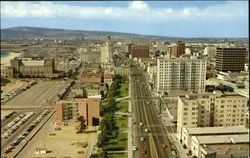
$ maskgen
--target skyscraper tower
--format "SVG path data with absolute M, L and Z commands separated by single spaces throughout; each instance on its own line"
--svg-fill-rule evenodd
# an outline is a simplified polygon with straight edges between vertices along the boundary
M 112 41 L 110 36 L 107 36 L 106 42 L 102 45 L 101 50 L 101 62 L 104 63 L 112 63 L 113 61 L 112 57 L 113 55 L 113 46 Z

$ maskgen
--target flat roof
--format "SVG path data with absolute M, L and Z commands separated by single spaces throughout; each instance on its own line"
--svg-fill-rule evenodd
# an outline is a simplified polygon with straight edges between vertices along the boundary
M 38 61 L 34 60 L 30 60 L 32 61 L 23 61 L 21 62 L 25 65 L 23 66 L 44 66 L 44 61 L 42 60 L 36 60 Z
M 200 145 L 201 144 L 226 144 L 243 143 L 249 143 L 249 135 L 247 134 L 243 135 L 227 135 L 211 136 L 195 136 L 197 139 Z
M 188 133 L 189 134 L 193 135 L 198 134 L 224 134 L 241 133 L 248 133 L 248 130 L 243 126 L 231 126 L 227 127 L 202 127 L 190 128 L 186 128 L 186 129 Z

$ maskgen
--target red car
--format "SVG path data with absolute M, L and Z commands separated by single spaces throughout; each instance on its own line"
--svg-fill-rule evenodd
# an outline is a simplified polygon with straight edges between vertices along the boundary
M 141 151 L 141 154 L 146 154 L 148 152 L 144 149 L 141 149 L 140 153 Z
M 5 153 L 9 153 L 13 151 L 11 149 L 7 149 L 6 151 L 5 149 Z
M 162 144 L 161 145 L 162 148 L 167 148 L 167 144 L 164 143 Z

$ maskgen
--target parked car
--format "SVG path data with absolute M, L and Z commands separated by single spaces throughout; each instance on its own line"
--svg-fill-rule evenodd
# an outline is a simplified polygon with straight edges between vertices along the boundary
M 147 134 L 149 131 L 149 129 L 146 128 L 145 131 Z
M 12 150 L 11 149 L 7 149 L 3 152 L 8 153 L 12 152 Z

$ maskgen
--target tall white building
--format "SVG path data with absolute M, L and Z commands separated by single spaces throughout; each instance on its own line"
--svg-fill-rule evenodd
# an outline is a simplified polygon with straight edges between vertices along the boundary
M 184 57 L 174 59 L 167 57 L 168 58 L 162 57 L 164 58 L 159 58 L 157 61 L 157 83 L 156 87 L 158 92 L 164 92 L 162 91 L 168 92 L 189 91 L 200 92 L 204 92 L 205 88 L 206 68 L 206 60 L 204 59 L 198 59 L 194 57 L 188 58 L 182 58 Z
M 101 62 L 104 64 L 108 63 L 112 63 L 113 61 L 112 57 L 113 55 L 113 45 L 111 39 L 110 35 L 109 37 L 108 35 L 106 42 L 102 45 L 101 50 Z

